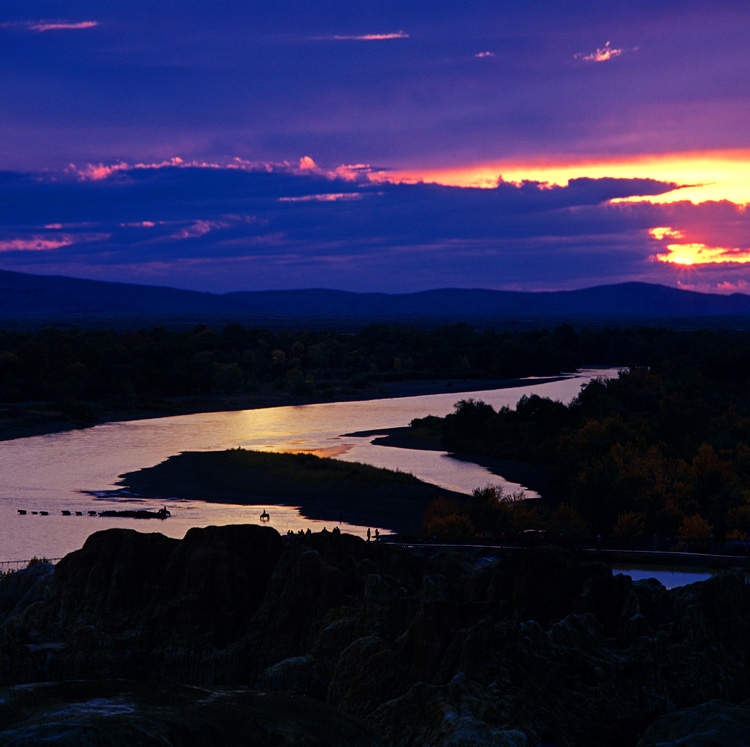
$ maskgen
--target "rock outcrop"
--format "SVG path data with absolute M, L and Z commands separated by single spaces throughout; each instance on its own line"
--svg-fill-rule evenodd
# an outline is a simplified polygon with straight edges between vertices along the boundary
M 699 584 L 669 591 L 653 580 L 634 583 L 598 564 L 581 564 L 563 550 L 546 547 L 525 551 L 496 562 L 449 553 L 419 555 L 401 547 L 330 533 L 281 537 L 269 527 L 233 526 L 190 530 L 182 541 L 121 529 L 93 534 L 80 551 L 70 554 L 51 569 L 22 571 L 0 581 L 0 685 L 59 681 L 59 698 L 69 681 L 129 680 L 130 694 L 146 683 L 174 703 L 159 717 L 168 721 L 183 708 L 199 719 L 178 688 L 237 689 L 256 703 L 259 691 L 282 697 L 293 721 L 298 700 L 322 709 L 316 719 L 344 718 L 375 744 L 402 746 L 525 745 L 635 747 L 656 718 L 721 697 L 731 707 L 750 696 L 750 587 L 741 573 L 724 573 Z M 311 732 L 301 744 L 329 744 Z
M 282 694 L 244 690 L 208 690 L 180 685 L 171 686 L 119 680 L 51 683 L 5 689 L 0 707 L 0 747 L 37 747 L 47 744 L 57 747 L 79 747 L 84 744 L 99 747 L 205 747 L 213 745 L 246 745 L 250 747 L 304 747 L 324 744 L 333 747 L 375 747 L 375 742 L 361 725 L 327 705 L 308 698 L 293 698 Z
M 638 743 L 637 747 L 746 747 L 750 733 L 750 707 L 746 704 L 737 705 L 720 700 L 714 700 L 709 702 L 662 716 L 651 725 Z

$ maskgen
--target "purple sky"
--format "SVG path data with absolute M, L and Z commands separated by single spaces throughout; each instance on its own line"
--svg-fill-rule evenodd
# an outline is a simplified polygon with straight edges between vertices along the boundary
M 743 1 L 495 2 L 255 2 L 45 2 L 4 2 L 0 16 L 0 269 L 147 283 L 213 291 L 313 287 L 400 292 L 450 286 L 542 290 L 641 280 L 717 292 L 750 291 L 750 186 L 750 5 Z

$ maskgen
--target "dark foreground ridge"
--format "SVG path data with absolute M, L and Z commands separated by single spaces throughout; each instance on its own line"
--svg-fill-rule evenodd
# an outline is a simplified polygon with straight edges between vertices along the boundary
M 0 579 L 0 745 L 35 745 L 54 739 L 57 745 L 205 744 L 422 746 L 497 745 L 512 747 L 649 747 L 745 744 L 750 711 L 743 703 L 750 693 L 750 587 L 740 573 L 727 572 L 701 583 L 668 591 L 654 580 L 635 583 L 597 564 L 582 564 L 564 551 L 547 546 L 512 555 L 496 563 L 447 553 L 425 559 L 399 547 L 332 533 L 282 537 L 269 527 L 230 526 L 191 529 L 182 541 L 118 528 L 93 534 L 82 548 L 52 566 L 39 564 Z

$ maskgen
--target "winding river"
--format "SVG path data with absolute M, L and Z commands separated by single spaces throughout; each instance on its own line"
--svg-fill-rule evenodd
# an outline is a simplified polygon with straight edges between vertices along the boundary
M 456 402 L 473 396 L 496 407 L 513 406 L 524 395 L 535 394 L 568 403 L 591 378 L 616 376 L 616 369 L 586 369 L 555 382 L 539 383 L 530 378 L 525 386 L 484 391 L 211 413 L 108 423 L 85 429 L 0 442 L 0 561 L 23 560 L 34 556 L 59 557 L 80 547 L 90 533 L 113 526 L 130 527 L 181 538 L 190 527 L 245 522 L 257 523 L 262 508 L 179 500 L 179 495 L 168 503 L 172 516 L 166 521 L 98 517 L 87 513 L 114 507 L 112 492 L 120 474 L 157 464 L 175 453 L 238 447 L 272 451 L 303 451 L 410 472 L 422 479 L 465 494 L 488 484 L 502 485 L 510 491 L 524 487 L 504 481 L 478 465 L 458 461 L 441 452 L 409 450 L 371 444 L 373 438 L 341 435 L 404 426 L 414 418 L 451 413 Z M 325 523 L 305 520 L 294 507 L 268 506 L 272 526 L 283 532 L 305 528 L 321 529 Z M 159 508 L 153 502 L 119 499 L 117 508 Z M 368 528 L 341 524 L 347 531 L 363 535 Z

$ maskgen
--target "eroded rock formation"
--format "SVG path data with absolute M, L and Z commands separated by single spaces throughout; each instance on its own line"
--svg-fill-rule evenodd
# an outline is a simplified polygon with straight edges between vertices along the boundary
M 634 582 L 599 565 L 578 563 L 567 552 L 545 546 L 494 562 L 452 554 L 422 557 L 401 547 L 330 533 L 281 537 L 268 527 L 234 526 L 191 529 L 182 541 L 122 529 L 95 533 L 80 551 L 68 555 L 54 568 L 32 568 L 0 581 L 0 683 L 6 686 L 39 682 L 130 680 L 126 695 L 136 702 L 146 682 L 167 705 L 148 717 L 169 724 L 186 708 L 200 720 L 177 686 L 208 689 L 226 699 L 226 688 L 244 688 L 236 708 L 263 708 L 262 691 L 319 709 L 315 718 L 336 730 L 339 717 L 379 745 L 478 745 L 635 746 L 657 717 L 718 698 L 737 704 L 750 695 L 750 589 L 741 573 L 724 573 L 699 584 L 668 591 L 655 581 Z M 301 744 L 325 744 L 312 731 Z M 63 698 L 67 686 L 60 683 L 54 697 Z M 0 729 L 18 729 L 6 719 Z

